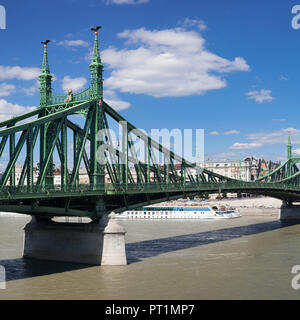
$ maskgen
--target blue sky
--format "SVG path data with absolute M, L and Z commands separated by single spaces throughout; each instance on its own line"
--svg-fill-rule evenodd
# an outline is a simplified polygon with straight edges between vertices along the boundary
M 79 90 L 88 86 L 88 66 L 93 37 L 89 27 L 101 24 L 103 28 L 100 33 L 101 58 L 105 66 L 105 98 L 126 118 L 138 127 L 148 131 L 154 128 L 206 129 L 205 144 L 206 158 L 239 158 L 250 155 L 276 160 L 285 158 L 285 147 L 288 131 L 291 131 L 295 152 L 300 154 L 300 128 L 298 119 L 300 115 L 300 30 L 293 30 L 291 23 L 294 16 L 291 11 L 298 1 L 216 0 L 62 0 L 45 1 L 31 0 L 0 0 L 0 4 L 6 7 L 7 29 L 0 32 L 0 120 L 28 111 L 39 103 L 37 76 L 41 67 L 43 50 L 40 40 L 52 39 L 48 52 L 51 71 L 55 76 L 53 87 L 57 93 L 65 93 L 67 87 Z

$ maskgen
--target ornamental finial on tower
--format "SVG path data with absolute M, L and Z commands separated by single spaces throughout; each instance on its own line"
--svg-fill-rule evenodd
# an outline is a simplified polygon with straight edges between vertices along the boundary
M 51 40 L 47 40 L 45 41 L 41 41 L 42 44 L 44 44 L 44 53 L 42 69 L 42 73 L 50 73 L 50 70 L 48 62 L 47 50 L 47 46 L 50 41 Z
M 98 34 L 98 30 L 102 28 L 102 26 L 98 26 L 95 28 L 92 27 L 91 30 L 95 32 L 95 34 Z
M 94 46 L 93 55 L 91 64 L 101 64 L 101 60 L 99 51 L 98 36 L 98 32 L 102 27 L 100 26 L 98 26 L 94 28 L 91 28 L 92 32 L 93 30 L 95 34 Z

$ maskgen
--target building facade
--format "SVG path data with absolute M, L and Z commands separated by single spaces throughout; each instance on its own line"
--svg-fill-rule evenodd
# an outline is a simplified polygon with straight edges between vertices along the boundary
M 253 181 L 260 177 L 265 175 L 277 168 L 280 164 L 280 162 L 267 161 L 263 159 L 257 159 L 251 156 L 246 158 L 243 160 L 231 160 L 219 161 L 209 160 L 204 163 L 200 163 L 200 166 L 212 172 L 235 179 L 246 181 Z

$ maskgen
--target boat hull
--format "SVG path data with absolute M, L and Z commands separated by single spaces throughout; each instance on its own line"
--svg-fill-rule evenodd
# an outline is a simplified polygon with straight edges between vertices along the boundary
M 240 213 L 236 211 L 232 211 L 216 212 L 211 209 L 207 212 L 199 211 L 192 211 L 194 212 L 188 211 L 153 211 L 149 208 L 147 208 L 147 211 L 126 211 L 120 214 L 117 214 L 116 217 L 121 219 L 142 220 L 164 219 L 165 220 L 182 219 L 187 220 L 204 219 L 208 220 L 215 219 L 232 219 L 241 217 Z

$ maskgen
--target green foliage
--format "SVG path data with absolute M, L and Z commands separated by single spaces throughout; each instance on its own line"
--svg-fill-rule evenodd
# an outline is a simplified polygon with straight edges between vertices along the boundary
M 206 193 L 202 195 L 201 198 L 205 200 L 208 200 L 209 198 L 209 194 Z

